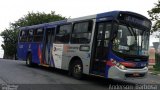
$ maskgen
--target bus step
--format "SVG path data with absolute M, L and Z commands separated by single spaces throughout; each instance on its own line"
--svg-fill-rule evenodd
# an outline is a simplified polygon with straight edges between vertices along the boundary
M 49 65 L 44 64 L 40 64 L 40 66 L 49 67 Z
M 93 71 L 91 74 L 98 76 L 104 77 L 105 75 L 105 73 L 96 71 Z
M 94 74 L 89 74 L 93 76 L 105 78 L 105 76 Z

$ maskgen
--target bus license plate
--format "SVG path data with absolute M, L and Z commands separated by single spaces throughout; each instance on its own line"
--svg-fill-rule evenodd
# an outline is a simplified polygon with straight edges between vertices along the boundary
M 140 74 L 136 73 L 134 73 L 133 76 L 136 77 L 140 76 Z

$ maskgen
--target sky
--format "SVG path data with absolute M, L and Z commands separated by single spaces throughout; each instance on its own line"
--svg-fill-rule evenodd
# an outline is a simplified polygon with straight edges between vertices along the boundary
M 1 0 L 0 3 L 0 13 L 1 11 L 0 18 L 0 32 L 6 28 L 8 28 L 10 22 L 13 22 L 26 15 L 29 11 L 38 12 L 36 11 L 49 13 L 50 11 L 54 11 L 58 14 L 60 14 L 64 16 L 73 18 L 78 17 L 99 13 L 116 10 L 131 11 L 139 13 L 147 17 L 148 17 L 148 15 L 147 11 L 151 9 L 158 0 Z
M 49 12 L 54 11 L 57 13 L 55 14 L 60 14 L 63 16 L 69 17 L 72 18 L 90 15 L 99 13 L 111 11 L 115 10 L 132 11 L 143 15 L 149 18 L 147 11 L 154 7 L 154 3 L 155 3 L 159 0 L 1 0 L 0 3 L 0 32 L 1 32 L 6 28 L 8 28 L 10 23 L 17 21 L 17 20 L 25 15 L 29 12 L 40 12 L 51 13 Z M 0 42 L 0 43 L 1 44 L 3 42 Z M 1 37 L 0 39 L 1 40 Z

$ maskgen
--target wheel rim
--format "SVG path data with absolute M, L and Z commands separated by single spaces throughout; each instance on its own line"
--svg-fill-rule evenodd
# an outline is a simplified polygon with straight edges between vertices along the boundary
M 74 68 L 74 74 L 81 74 L 82 69 L 81 65 L 75 65 Z
M 30 60 L 28 56 L 27 61 L 27 65 L 31 64 L 30 63 Z

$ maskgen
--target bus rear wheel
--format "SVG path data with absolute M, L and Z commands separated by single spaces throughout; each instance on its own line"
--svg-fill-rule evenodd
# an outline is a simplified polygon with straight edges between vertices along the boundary
M 79 60 L 77 60 L 73 62 L 71 72 L 72 72 L 72 76 L 77 79 L 82 79 L 83 71 L 82 62 Z
M 27 55 L 26 64 L 28 66 L 32 66 L 32 55 L 30 54 Z

